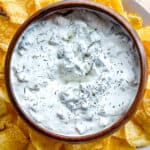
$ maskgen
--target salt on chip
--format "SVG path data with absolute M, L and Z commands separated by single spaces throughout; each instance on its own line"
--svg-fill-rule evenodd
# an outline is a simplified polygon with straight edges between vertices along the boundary
M 21 150 L 26 149 L 27 146 L 29 141 L 18 127 L 14 125 L 11 126 L 11 127 L 1 132 L 0 133 L 0 149 L 3 150 Z
M 136 148 L 129 145 L 126 140 L 116 138 L 116 137 L 111 136 L 107 138 L 106 138 L 104 143 L 103 146 L 103 150 L 136 150 Z
M 129 12 L 128 16 L 128 20 L 133 27 L 133 28 L 137 30 L 141 28 L 142 28 L 143 22 L 142 18 L 138 15 L 136 14 L 130 14 Z
M 47 137 L 46 137 L 43 135 L 37 132 L 32 129 L 30 129 L 30 138 L 34 147 L 38 150 L 51 150 L 49 149 L 53 148 L 53 150 L 60 150 L 61 146 L 62 148 L 62 143 L 59 142 L 51 139 Z
M 4 1 L 6 0 L 1 0 L 1 6 L 9 18 L 10 18 L 11 22 L 15 23 L 16 24 L 21 24 L 28 18 L 28 14 L 25 7 L 25 1 L 21 0 L 12 0 Z
M 142 128 L 139 127 L 141 126 L 139 126 L 132 121 L 129 121 L 125 126 L 125 130 L 126 138 L 128 142 L 131 146 L 137 147 L 141 147 L 146 146 L 150 144 L 150 137 L 145 133 L 147 132 L 144 132 Z

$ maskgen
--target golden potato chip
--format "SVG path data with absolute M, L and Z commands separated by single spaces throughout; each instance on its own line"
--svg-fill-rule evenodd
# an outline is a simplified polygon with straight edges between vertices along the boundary
M 17 123 L 15 124 L 19 127 L 26 137 L 29 137 L 29 127 L 23 119 L 21 119 L 18 115 L 17 119 Z
M 143 28 L 142 28 L 138 30 L 137 29 L 138 34 L 143 42 L 144 41 L 150 42 L 150 26 L 148 26 Z
M 135 14 L 128 14 L 128 20 L 130 23 L 134 28 L 135 29 L 137 30 L 138 29 L 142 28 L 143 21 L 141 17 L 139 15 Z
M 11 126 L 11 127 L 1 132 L 0 133 L 0 149 L 3 150 L 21 150 L 26 149 L 29 141 L 18 127 L 14 125 Z
M 60 1 L 58 0 L 34 0 L 36 8 L 36 10 L 38 10 L 45 6 L 46 6 L 55 2 Z
M 0 73 L 3 73 L 4 72 L 4 68 L 5 58 L 6 53 L 4 51 L 0 51 Z
M 120 129 L 111 136 L 113 136 L 117 138 L 124 139 L 125 139 L 125 130 L 123 126 L 121 129 Z
M 4 101 L 0 99 L 0 117 L 1 117 L 7 113 L 7 105 L 6 105 L 5 101 Z
M 150 117 L 150 98 L 144 98 L 143 101 L 143 107 L 146 114 Z
M 147 137 L 149 136 L 145 133 L 147 132 L 144 132 L 142 128 L 141 128 L 136 124 L 132 121 L 129 121 L 125 126 L 125 132 L 126 138 L 128 142 L 131 146 L 137 147 L 141 147 L 146 146 L 150 144 L 150 137 Z
M 129 145 L 126 140 L 116 138 L 116 137 L 111 136 L 107 138 L 106 138 L 104 143 L 103 146 L 103 150 L 136 150 L 136 148 Z
M 22 24 L 28 17 L 28 13 L 26 11 L 25 5 L 25 1 L 23 0 L 12 0 L 4 1 L 6 0 L 1 0 L 1 7 L 2 7 L 4 11 L 10 19 L 11 21 L 12 22 L 16 24 Z
M 36 10 L 35 0 L 26 0 L 26 4 L 25 5 L 28 15 L 31 16 Z
M 58 150 L 62 147 L 62 143 L 56 141 L 44 136 L 44 135 L 41 134 L 31 129 L 30 130 L 30 138 L 34 147 L 38 150 L 51 150 L 49 149 L 53 147 L 53 150 Z
M 8 46 L 12 38 L 19 26 L 19 25 L 14 24 L 9 21 L 9 19 L 3 16 L 0 16 L 0 50 L 7 51 Z
M 87 143 L 85 144 L 64 144 L 64 149 L 67 150 L 101 150 L 102 148 L 103 140 L 95 140 L 97 141 Z
M 111 0 L 92 0 L 94 1 L 102 4 L 107 6 L 111 8 L 112 7 L 111 4 Z
M 139 108 L 138 109 L 133 117 L 133 118 L 138 125 L 142 128 L 143 128 L 146 133 L 150 134 L 150 118 L 145 112 L 143 108 L 143 106 Z
M 124 15 L 124 10 L 121 0 L 111 0 L 111 5 L 113 9 L 122 15 Z
M 26 150 L 36 150 L 36 149 L 31 142 L 28 144 L 28 146 Z
M 150 55 L 150 42 L 144 41 L 143 42 L 145 50 L 146 53 L 149 58 Z
M 8 102 L 9 102 L 9 100 L 6 88 L 4 82 L 4 81 L 3 79 L 1 83 L 1 79 L 0 81 L 0 100 L 4 100 Z
M 150 75 L 148 75 L 148 79 L 146 89 L 150 90 Z

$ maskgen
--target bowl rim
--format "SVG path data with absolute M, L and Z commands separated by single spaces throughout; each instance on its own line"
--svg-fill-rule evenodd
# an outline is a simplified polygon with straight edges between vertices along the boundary
M 7 53 L 5 61 L 5 80 L 6 86 L 8 93 L 8 95 L 12 103 L 16 110 L 19 114 L 32 128 L 46 136 L 60 141 L 76 143 L 86 142 L 107 136 L 113 133 L 127 122 L 135 112 L 138 105 L 143 97 L 145 91 L 146 83 L 148 75 L 147 70 L 147 66 L 146 57 L 142 43 L 139 38 L 137 34 L 127 21 L 120 15 L 111 9 L 103 5 L 89 1 L 82 0 L 74 1 L 76 0 L 68 1 L 59 2 L 48 6 L 43 8 L 36 12 L 23 23 L 17 31 L 10 43 Z M 139 55 L 140 65 L 141 68 L 140 81 L 139 87 L 135 98 L 132 104 L 129 108 L 127 112 L 122 115 L 120 119 L 110 126 L 101 131 L 87 135 L 75 136 L 68 136 L 59 134 L 52 132 L 49 131 L 41 127 L 26 115 L 19 105 L 13 93 L 10 76 L 10 69 L 11 60 L 14 48 L 20 36 L 26 28 L 33 21 L 49 13 L 54 13 L 60 10 L 72 9 L 73 8 L 77 8 L 94 10 L 95 11 L 102 12 L 113 18 L 115 20 L 122 26 L 123 26 L 128 33 L 130 35 L 134 42 Z

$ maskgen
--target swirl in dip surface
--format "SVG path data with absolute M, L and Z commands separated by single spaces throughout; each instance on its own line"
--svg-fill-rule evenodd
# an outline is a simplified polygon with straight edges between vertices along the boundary
M 140 79 L 140 69 L 139 56 L 131 38 L 123 28 L 113 20 L 106 15 L 86 10 L 79 10 L 77 9 L 66 15 L 56 14 L 46 16 L 30 24 L 20 37 L 14 50 L 11 61 L 11 83 L 14 94 L 18 103 L 29 117 L 40 126 L 52 132 L 64 135 L 72 136 L 85 135 L 97 132 L 112 125 L 115 122 L 126 112 L 136 96 Z

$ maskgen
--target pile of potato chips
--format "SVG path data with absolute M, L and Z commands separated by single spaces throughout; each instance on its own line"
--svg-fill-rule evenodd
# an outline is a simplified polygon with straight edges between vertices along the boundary
M 19 26 L 31 15 L 36 11 L 41 8 L 49 4 L 56 2 L 58 0 L 0 0 L 0 150 L 136 150 L 136 148 L 146 146 L 150 144 L 150 26 L 146 27 L 142 27 L 142 21 L 141 17 L 136 14 L 128 14 L 124 9 L 121 0 L 93 0 L 97 2 L 104 4 L 113 9 L 125 17 L 130 23 L 138 33 L 140 37 L 143 42 L 145 49 L 147 55 L 148 65 L 149 78 L 145 95 L 141 103 L 132 119 L 122 128 L 117 132 L 111 136 L 103 139 L 98 140 L 94 142 L 86 144 L 70 144 L 62 143 L 49 139 L 38 133 L 32 129 L 18 116 L 10 102 L 7 93 L 4 81 L 4 63 L 7 49 L 12 38 Z

